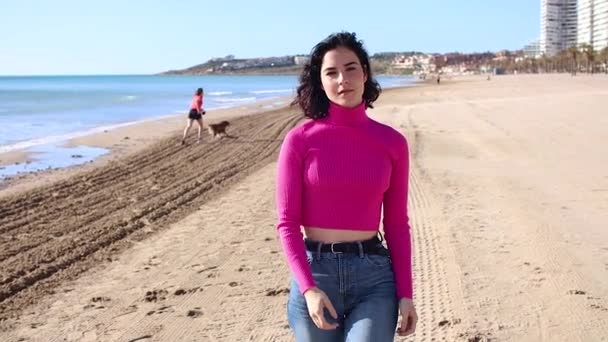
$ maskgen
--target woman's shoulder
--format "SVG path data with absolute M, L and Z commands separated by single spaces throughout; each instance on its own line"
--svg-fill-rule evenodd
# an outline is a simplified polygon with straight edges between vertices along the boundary
M 391 145 L 395 145 L 396 147 L 405 145 L 407 147 L 407 140 L 404 134 L 398 130 L 391 126 L 371 119 L 372 123 L 372 127 L 377 135 Z
M 289 129 L 284 138 L 283 143 L 283 144 L 292 145 L 299 145 L 303 142 L 304 138 L 304 132 L 306 129 L 306 127 L 303 127 L 308 123 L 306 122 L 302 123 L 300 123 L 290 129 Z
M 308 118 L 300 122 L 290 129 L 286 135 L 286 140 L 287 138 L 294 139 L 305 139 L 309 135 L 310 131 L 314 129 L 317 126 L 315 120 Z

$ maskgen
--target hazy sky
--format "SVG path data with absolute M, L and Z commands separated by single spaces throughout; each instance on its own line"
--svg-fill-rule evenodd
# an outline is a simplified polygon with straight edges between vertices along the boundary
M 202 63 L 210 58 L 232 54 L 239 58 L 307 54 L 316 43 L 331 33 L 344 30 L 356 32 L 371 53 L 391 51 L 457 52 L 477 52 L 519 49 L 539 36 L 540 0 L 417 0 L 333 1 L 329 0 L 267 1 L 120 0 L 53 0 L 3 0 L 0 9 L 0 75 L 117 74 L 143 74 L 183 68 Z

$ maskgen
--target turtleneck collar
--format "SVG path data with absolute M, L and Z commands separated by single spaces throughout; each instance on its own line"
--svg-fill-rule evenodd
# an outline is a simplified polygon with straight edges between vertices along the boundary
M 358 106 L 351 108 L 347 108 L 336 104 L 330 101 L 328 112 L 328 115 L 326 119 L 328 123 L 336 125 L 347 126 L 355 126 L 360 125 L 368 121 L 368 117 L 366 111 L 365 101 L 362 101 Z

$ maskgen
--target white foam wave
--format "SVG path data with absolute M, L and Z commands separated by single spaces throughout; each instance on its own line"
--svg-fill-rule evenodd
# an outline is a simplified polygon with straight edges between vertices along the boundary
M 228 95 L 232 95 L 234 93 L 230 91 L 217 91 L 215 92 L 211 92 L 207 93 L 207 95 L 214 96 Z
M 145 120 L 133 121 L 119 124 L 102 126 L 79 132 L 75 132 L 61 135 L 55 135 L 18 142 L 16 143 L 0 146 L 0 153 L 5 153 L 14 151 L 27 149 L 36 146 L 64 142 L 76 138 L 102 132 L 143 122 L 152 121 L 164 118 L 173 117 L 175 115 L 166 115 L 150 118 Z
M 290 89 L 280 89 L 276 90 L 264 90 L 250 91 L 250 93 L 257 94 L 266 94 L 285 93 L 290 93 L 294 90 Z
M 216 102 L 245 102 L 254 101 L 257 99 L 254 97 L 247 97 L 243 98 L 223 98 L 215 99 Z

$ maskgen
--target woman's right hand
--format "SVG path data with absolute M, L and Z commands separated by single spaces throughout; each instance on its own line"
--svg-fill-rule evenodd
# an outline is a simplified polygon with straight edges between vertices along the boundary
M 338 316 L 336 310 L 327 296 L 323 291 L 316 287 L 314 287 L 307 290 L 304 294 L 310 316 L 317 327 L 324 330 L 333 330 L 340 326 L 336 323 L 329 323 L 325 318 L 324 313 L 324 309 L 327 309 L 332 317 L 337 320 Z

